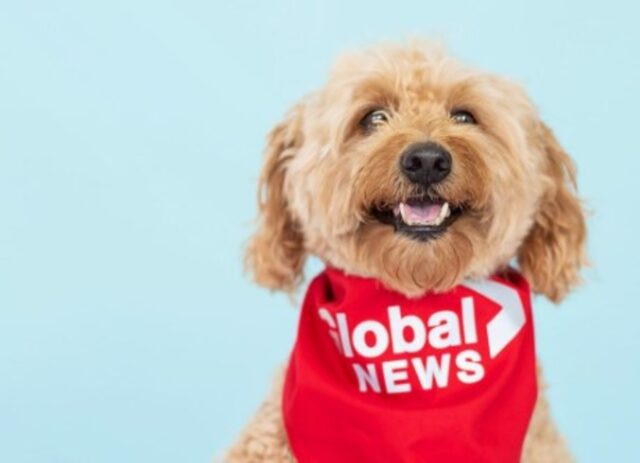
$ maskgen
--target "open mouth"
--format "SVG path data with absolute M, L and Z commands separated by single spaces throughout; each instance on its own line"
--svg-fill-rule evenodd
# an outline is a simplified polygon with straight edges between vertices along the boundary
M 439 236 L 460 216 L 463 210 L 461 206 L 454 206 L 440 198 L 423 197 L 408 199 L 386 208 L 373 208 L 372 216 L 382 223 L 394 226 L 395 230 L 416 239 L 425 240 Z

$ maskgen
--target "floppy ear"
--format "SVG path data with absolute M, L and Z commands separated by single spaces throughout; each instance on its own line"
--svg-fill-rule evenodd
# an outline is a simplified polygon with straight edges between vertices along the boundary
M 580 280 L 579 270 L 587 263 L 585 247 L 586 237 L 585 214 L 580 200 L 577 196 L 575 167 L 570 157 L 561 147 L 550 129 L 540 122 L 537 136 L 541 143 L 544 155 L 544 169 L 547 180 L 544 193 L 541 197 L 534 223 L 519 252 L 518 259 L 521 269 L 532 285 L 534 291 L 545 295 L 554 302 L 559 302 Z
M 302 279 L 302 270 L 306 255 L 302 234 L 297 223 L 291 214 L 284 190 L 284 186 L 288 164 L 302 144 L 301 114 L 303 109 L 299 105 L 289 112 L 283 121 L 274 128 L 268 136 L 264 162 L 258 184 L 258 223 L 257 228 L 246 249 L 245 264 L 256 282 L 265 287 L 289 292 L 293 291 Z

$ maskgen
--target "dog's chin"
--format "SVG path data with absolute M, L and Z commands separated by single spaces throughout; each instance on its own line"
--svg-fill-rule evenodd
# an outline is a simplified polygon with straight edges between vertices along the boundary
M 425 241 L 436 239 L 442 236 L 456 220 L 464 214 L 464 207 L 460 205 L 454 205 L 438 197 L 416 197 L 396 202 L 398 203 L 382 206 L 375 206 L 370 209 L 370 216 L 375 220 L 383 225 L 393 227 L 394 231 L 414 240 Z

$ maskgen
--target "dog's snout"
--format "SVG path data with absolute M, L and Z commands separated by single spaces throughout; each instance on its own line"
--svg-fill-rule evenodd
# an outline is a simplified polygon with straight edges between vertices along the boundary
M 452 165 L 452 158 L 448 151 L 438 144 L 430 142 L 411 145 L 401 156 L 400 161 L 400 166 L 403 173 L 411 182 L 423 185 L 430 185 L 442 181 L 450 173 Z

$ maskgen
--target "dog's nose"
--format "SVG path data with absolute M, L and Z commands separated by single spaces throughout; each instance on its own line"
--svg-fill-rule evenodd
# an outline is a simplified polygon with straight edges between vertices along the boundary
M 450 173 L 452 165 L 452 158 L 448 151 L 436 143 L 430 142 L 411 145 L 401 156 L 400 161 L 400 166 L 403 173 L 411 182 L 427 186 L 442 181 Z

